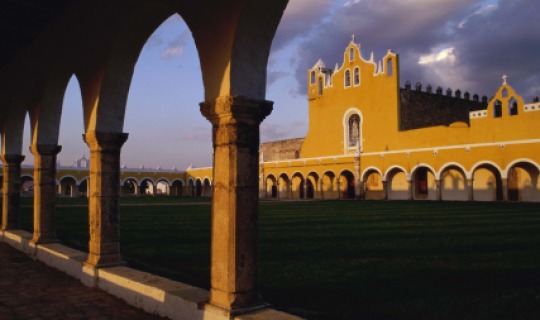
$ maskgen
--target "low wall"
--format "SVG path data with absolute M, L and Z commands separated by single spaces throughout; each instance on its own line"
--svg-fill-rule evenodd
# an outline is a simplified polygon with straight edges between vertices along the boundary
M 131 305 L 150 313 L 176 320 L 220 320 L 224 319 L 247 320 L 296 320 L 300 318 L 268 308 L 263 309 L 239 316 L 232 317 L 225 311 L 207 304 L 209 292 L 205 290 L 124 266 L 97 269 L 83 264 L 87 257 L 87 253 L 70 248 L 58 243 L 36 245 L 31 243 L 32 233 L 20 230 L 11 230 L 7 231 L 0 231 L 0 239 L 4 242 L 38 260 L 79 280 L 85 285 L 92 287 L 97 287 L 112 295 L 122 299 Z

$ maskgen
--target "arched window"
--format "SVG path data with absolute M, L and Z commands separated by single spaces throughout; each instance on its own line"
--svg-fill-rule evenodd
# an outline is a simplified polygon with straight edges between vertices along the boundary
M 357 66 L 354 70 L 354 85 L 356 86 L 360 85 L 360 68 L 358 67 Z
M 351 148 L 358 149 L 360 140 L 360 118 L 358 114 L 353 114 L 349 117 L 348 122 L 348 148 L 351 149 Z
M 502 102 L 499 100 L 497 100 L 493 105 L 493 116 L 494 118 L 498 118 L 502 117 Z
M 321 95 L 323 94 L 323 82 L 322 78 L 319 78 L 318 81 L 318 94 Z
M 345 76 L 344 74 L 345 80 L 344 78 L 345 87 L 350 87 L 351 83 L 351 79 L 350 70 L 347 69 L 345 72 Z
M 508 102 L 508 114 L 512 116 L 513 115 L 517 115 L 518 113 L 518 106 L 517 102 L 515 98 L 511 98 Z
M 350 62 L 354 61 L 354 48 L 350 48 L 349 51 L 349 60 Z
M 310 84 L 315 84 L 316 80 L 316 73 L 315 71 L 311 71 L 310 76 Z

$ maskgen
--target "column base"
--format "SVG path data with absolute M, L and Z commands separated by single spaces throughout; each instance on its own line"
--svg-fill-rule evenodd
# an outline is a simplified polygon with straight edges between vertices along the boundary
M 207 312 L 212 315 L 212 319 L 233 319 L 238 316 L 269 308 L 270 306 L 269 304 L 262 302 L 258 305 L 243 307 L 234 308 L 230 310 L 221 306 L 215 305 L 209 302 L 205 302 L 200 305 L 199 308 Z

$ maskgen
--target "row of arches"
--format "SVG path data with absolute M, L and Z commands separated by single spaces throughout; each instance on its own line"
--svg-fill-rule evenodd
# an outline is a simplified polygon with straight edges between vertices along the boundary
M 357 178 L 351 170 L 344 170 L 337 174 L 332 171 L 327 171 L 323 173 L 311 172 L 305 175 L 299 172 L 290 175 L 286 173 L 265 175 L 264 194 L 265 198 L 284 199 L 354 199 L 379 200 L 436 200 L 459 201 L 540 201 L 540 166 L 532 160 L 517 160 L 510 163 L 503 171 L 495 164 L 488 162 L 478 163 L 468 172 L 462 165 L 455 163 L 449 163 L 437 171 L 428 165 L 418 165 L 409 172 L 402 167 L 396 166 L 390 168 L 384 172 L 374 167 L 366 168 Z
M 162 195 L 182 197 L 211 197 L 212 193 L 212 184 L 211 179 L 207 177 L 201 178 L 189 178 L 186 183 L 180 179 L 175 179 L 172 181 L 166 178 L 160 178 L 156 180 L 148 177 L 139 180 L 133 177 L 128 177 L 120 182 L 120 187 L 121 195 L 126 196 L 155 195 Z M 63 176 L 57 180 L 56 184 L 57 188 L 57 195 L 64 197 L 88 197 L 88 176 L 80 180 L 73 176 Z M 21 175 L 21 196 L 33 196 L 33 188 L 34 178 L 30 175 Z

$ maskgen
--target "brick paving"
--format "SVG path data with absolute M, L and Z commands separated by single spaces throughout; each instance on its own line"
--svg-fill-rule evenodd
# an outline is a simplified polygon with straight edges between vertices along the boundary
M 128 320 L 164 319 L 130 306 L 121 300 L 102 291 L 84 286 L 77 280 L 61 272 L 51 268 L 38 261 L 34 260 L 4 243 L 0 243 L 0 320 L 36 320 L 41 319 L 45 320 L 56 319 L 69 320 L 90 319 L 94 320 L 124 319 Z

